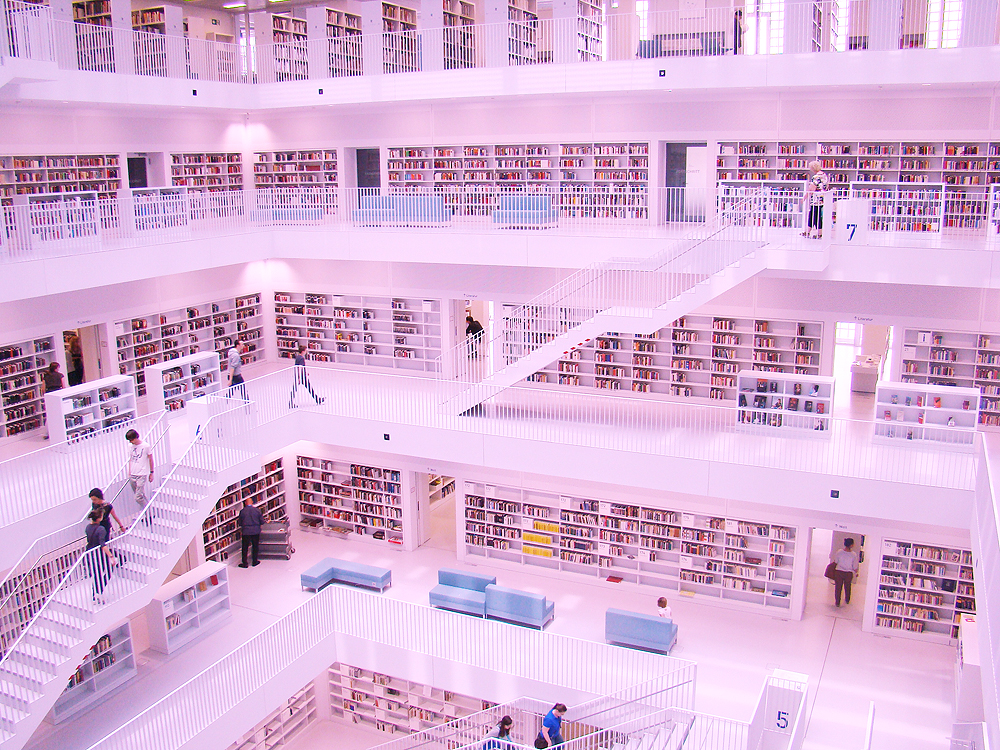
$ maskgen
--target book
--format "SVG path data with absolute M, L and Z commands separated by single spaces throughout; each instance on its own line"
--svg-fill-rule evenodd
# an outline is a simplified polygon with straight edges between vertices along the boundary
M 966 400 L 964 401 L 963 402 L 963 409 L 965 410 L 969 410 L 970 408 L 970 401 Z
M 942 404 L 942 401 L 940 396 L 935 396 L 933 402 L 934 408 L 941 408 Z
M 806 401 L 804 405 L 804 411 L 807 412 L 812 412 L 813 410 L 813 402 L 811 401 Z
M 793 386 L 793 395 L 797 395 L 795 396 L 801 395 L 802 391 L 802 387 L 800 383 L 795 383 Z
M 923 396 L 917 396 L 916 402 L 916 406 L 918 407 L 922 407 L 923 405 Z
M 898 395 L 894 394 L 891 397 L 891 404 L 896 405 L 894 404 L 898 404 Z
M 823 402 L 817 402 L 816 408 L 816 412 L 819 414 L 824 414 L 825 412 L 825 403 Z
M 924 424 L 925 416 L 924 412 L 920 412 L 918 415 L 918 424 Z
M 819 390 L 820 386 L 818 384 L 814 384 L 811 388 L 810 395 L 815 396 L 819 395 Z
M 793 397 L 789 398 L 787 408 L 790 411 L 798 411 L 798 399 Z
M 758 392 L 767 392 L 767 381 L 758 378 L 756 388 Z
M 912 398 L 908 395 L 905 399 L 905 405 L 908 407 L 912 405 Z
M 777 381 L 771 381 L 769 384 L 769 391 L 773 393 L 776 393 L 778 389 L 778 385 Z
M 772 405 L 773 410 L 774 409 L 782 409 L 782 400 L 780 397 L 775 399 Z
M 886 421 L 890 421 L 891 419 L 891 413 L 889 410 L 885 410 L 884 413 L 884 420 Z
M 746 407 L 747 405 L 747 400 L 745 394 L 740 393 L 742 394 L 739 394 L 739 400 L 738 402 L 740 407 Z
M 623 581 L 623 578 L 619 576 L 608 576 L 606 580 L 609 582 L 615 583 L 619 583 Z

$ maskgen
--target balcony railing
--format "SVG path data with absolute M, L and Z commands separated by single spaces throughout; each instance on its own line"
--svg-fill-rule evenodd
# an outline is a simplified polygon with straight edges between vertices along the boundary
M 856 2 L 845 0 L 749 0 L 742 9 L 703 7 L 700 11 L 626 12 L 613 8 L 603 15 L 545 19 L 523 11 L 501 22 L 327 38 L 319 37 L 270 45 L 241 45 L 55 19 L 47 7 L 14 0 L 5 0 L 6 45 L 0 44 L 2 56 L 57 62 L 64 69 L 236 83 L 270 83 L 412 72 L 635 60 L 674 57 L 709 57 L 985 46 L 997 44 L 997 19 L 982 10 L 948 0 L 887 0 Z

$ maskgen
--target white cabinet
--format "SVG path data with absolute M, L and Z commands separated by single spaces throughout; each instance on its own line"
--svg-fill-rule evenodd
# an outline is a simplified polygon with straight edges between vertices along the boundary
M 738 378 L 738 420 L 741 425 L 767 427 L 789 431 L 807 431 L 829 435 L 835 379 L 828 377 L 740 371 Z
M 81 664 L 70 678 L 67 687 L 53 705 L 50 717 L 55 724 L 75 715 L 96 703 L 114 689 L 136 676 L 137 672 L 130 623 L 125 621 L 100 638 L 89 650 Z
M 887 382 L 878 385 L 876 389 L 875 433 L 877 437 L 899 441 L 931 441 L 941 444 L 972 447 L 974 438 L 979 418 L 978 406 L 980 394 L 979 388 Z
M 168 582 L 159 590 L 147 607 L 150 644 L 154 650 L 168 654 L 173 652 L 214 629 L 231 616 L 231 608 L 227 568 L 224 564 L 208 562 Z
M 151 365 L 145 368 L 149 412 L 153 412 L 162 410 L 175 411 L 183 409 L 189 400 L 218 391 L 221 387 L 220 356 L 216 351 L 191 354 L 177 359 Z
M 53 442 L 78 439 L 95 432 L 137 418 L 134 381 L 130 376 L 113 376 L 46 394 L 45 403 L 50 435 Z

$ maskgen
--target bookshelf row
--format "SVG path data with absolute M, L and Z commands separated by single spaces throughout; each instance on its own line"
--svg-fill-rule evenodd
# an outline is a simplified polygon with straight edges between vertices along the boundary
M 835 383 L 832 377 L 756 373 L 741 371 L 738 377 L 739 390 L 737 418 L 740 425 L 781 429 L 787 432 L 804 431 L 829 435 Z
M 273 711 L 255 726 L 227 748 L 227 750 L 265 750 L 289 744 L 309 726 L 319 719 L 315 685 L 310 682 L 286 701 L 283 705 Z
M 45 397 L 45 409 L 47 416 L 49 435 L 53 443 L 82 439 L 101 430 L 134 420 L 138 416 L 134 381 L 129 376 L 111 376 L 48 393 Z
M 42 427 L 45 422 L 45 401 L 43 393 L 43 373 L 51 362 L 56 361 L 55 336 L 33 338 L 0 345 L 0 403 L 2 407 L 2 425 L 4 438 L 24 435 Z
M 585 345 L 569 351 L 556 361 L 529 377 L 527 381 L 555 386 L 584 387 L 675 397 L 737 402 L 739 372 L 782 373 L 812 377 L 819 376 L 822 371 L 823 326 L 822 322 L 775 320 L 696 315 L 686 315 L 667 327 L 648 335 L 609 332 L 601 335 Z
M 109 197 L 122 187 L 119 158 L 117 154 L 51 155 L 0 156 L 0 205 L 12 205 L 15 196 L 84 192 L 96 192 L 102 197 Z
M 403 496 L 400 470 L 298 455 L 296 468 L 299 493 L 300 526 L 303 530 L 359 539 L 372 540 L 398 545 L 404 545 L 403 526 Z
M 149 398 L 147 404 L 149 413 L 164 410 L 172 412 L 183 410 L 190 400 L 219 391 L 223 384 L 220 366 L 221 361 L 220 353 L 212 351 L 196 353 L 165 362 L 147 366 L 144 370 L 146 387 Z
M 902 332 L 902 343 L 897 378 L 902 384 L 937 386 L 956 386 L 960 389 L 973 388 L 979 390 L 978 417 L 980 426 L 1000 427 L 1000 333 L 970 332 L 904 328 Z
M 145 368 L 205 351 L 218 352 L 221 358 L 220 370 L 224 372 L 227 366 L 226 351 L 239 341 L 247 346 L 242 358 L 245 364 L 263 359 L 265 351 L 262 335 L 261 293 L 253 293 L 116 321 L 113 326 L 119 373 L 134 376 L 138 397 L 146 395 Z
M 55 701 L 49 715 L 53 723 L 59 723 L 78 714 L 104 699 L 106 695 L 138 674 L 130 624 L 127 620 L 101 637 L 89 650 L 69 680 L 62 694 Z
M 626 581 L 737 606 L 756 607 L 790 616 L 802 594 L 794 580 L 799 557 L 796 553 L 798 531 L 795 527 L 639 505 L 621 503 L 466 481 L 463 499 L 465 555 L 600 577 L 615 582 Z
M 258 152 L 254 153 L 254 183 L 257 188 L 292 187 L 308 186 L 323 187 L 336 187 L 338 183 L 338 171 L 337 151 L 329 149 L 310 149 L 312 150 Z
M 228 576 L 228 567 L 223 563 L 207 562 L 165 583 L 154 596 L 146 608 L 150 647 L 160 653 L 171 654 L 218 627 L 232 615 Z
M 300 344 L 307 346 L 306 358 L 314 362 L 372 366 L 435 372 L 442 347 L 441 301 L 396 297 L 373 297 L 290 292 L 274 292 L 274 303 L 278 353 L 280 357 L 293 358 Z
M 980 393 L 978 389 L 953 386 L 885 382 L 877 384 L 875 398 L 875 436 L 898 441 L 906 440 L 927 441 L 956 446 L 973 446 L 979 418 L 979 407 Z
M 210 192 L 243 189 L 242 155 L 236 152 L 224 153 L 202 153 L 171 153 L 170 160 L 171 185 L 175 187 L 187 187 L 190 192 Z
M 230 555 L 239 552 L 241 539 L 238 517 L 245 499 L 251 499 L 252 505 L 260 509 L 267 520 L 275 521 L 287 518 L 283 463 L 283 459 L 279 457 L 263 465 L 261 470 L 229 486 L 203 524 L 203 541 L 206 560 L 225 563 Z
M 973 578 L 973 559 L 971 551 L 967 549 L 937 546 L 890 539 L 884 539 L 883 543 L 874 619 L 875 630 L 889 630 L 894 633 L 941 642 L 953 642 L 959 638 L 959 619 L 962 614 L 975 614 L 975 584 Z

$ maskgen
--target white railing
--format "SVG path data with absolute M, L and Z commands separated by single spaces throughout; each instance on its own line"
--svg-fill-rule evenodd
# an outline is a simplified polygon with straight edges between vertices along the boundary
M 694 697 L 695 664 L 672 657 L 649 658 L 649 654 L 451 613 L 350 588 L 331 585 L 97 743 L 90 750 L 165 750 L 182 746 L 294 662 L 329 638 L 336 638 L 339 645 L 350 638 L 491 673 L 507 675 L 595 695 L 614 693 L 659 676 L 669 676 L 677 684 L 674 699 L 679 707 L 691 707 Z M 256 717 L 247 717 L 248 727 Z
M 426 29 L 242 47 L 238 45 L 52 19 L 51 10 L 15 0 L 5 0 L 8 39 L 2 55 L 27 59 L 57 60 L 61 68 L 233 83 L 266 83 L 428 71 L 710 56 L 759 55 L 986 46 L 997 44 L 997 18 L 987 12 L 989 5 L 972 7 L 948 0 L 888 0 L 866 3 L 832 0 L 817 4 L 811 0 L 755 0 L 734 11 L 730 6 L 693 11 L 615 12 L 586 17 L 539 19 L 529 13 L 497 23 Z
M 307 409 L 349 418 L 561 444 L 783 470 L 963 490 L 974 490 L 980 462 L 976 453 L 880 442 L 875 438 L 875 421 L 830 418 L 821 439 L 802 439 L 813 431 L 785 431 L 760 425 L 738 423 L 736 406 L 697 405 L 594 392 L 543 390 L 526 385 L 511 387 L 475 416 L 457 416 L 440 409 L 438 385 L 428 378 L 391 373 L 307 368 L 312 387 L 326 402 Z M 288 408 L 294 378 L 292 367 L 246 382 L 246 392 L 263 424 L 299 410 Z M 228 402 L 224 392 L 208 397 L 222 409 Z M 979 446 L 982 436 L 977 433 L 974 440 Z
M 982 681 L 984 715 L 989 739 L 995 748 L 1000 742 L 1000 507 L 992 478 L 994 471 L 986 454 L 997 446 L 989 441 L 980 452 L 981 464 L 976 490 L 971 532 L 973 553 L 975 564 L 976 624 L 979 635 L 979 659 Z
M 158 443 L 168 430 L 169 422 L 163 413 L 148 415 L 92 433 L 85 438 L 53 444 L 27 454 L 0 462 L 0 489 L 5 501 L 0 507 L 0 524 L 11 525 L 27 517 L 52 510 L 68 502 L 76 502 L 87 497 L 89 490 L 95 486 L 111 487 L 124 479 L 124 464 L 127 457 L 127 445 L 123 435 L 130 429 L 136 429 L 149 444 Z

